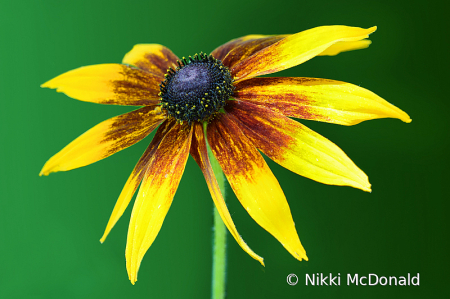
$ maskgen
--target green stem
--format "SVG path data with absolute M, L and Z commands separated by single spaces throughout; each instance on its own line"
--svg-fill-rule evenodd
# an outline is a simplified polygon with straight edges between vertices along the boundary
M 226 272 L 226 244 L 227 230 L 215 206 L 214 207 L 214 225 L 213 248 L 213 258 L 212 281 L 212 299 L 221 299 L 225 298 Z M 208 150 L 208 154 L 211 164 L 214 173 L 220 189 L 225 200 L 225 178 L 222 170 L 218 162 L 215 158 L 208 144 L 207 143 Z M 206 136 L 206 129 L 205 134 Z

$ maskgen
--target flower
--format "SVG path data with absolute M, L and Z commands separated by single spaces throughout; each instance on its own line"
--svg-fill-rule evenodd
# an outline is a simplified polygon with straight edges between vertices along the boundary
M 377 27 L 366 29 L 344 26 L 322 26 L 291 35 L 266 36 L 250 35 L 233 40 L 217 48 L 209 55 L 201 54 L 179 60 L 167 47 L 155 44 L 136 45 L 124 58 L 121 64 L 104 64 L 82 67 L 63 74 L 45 83 L 42 87 L 54 88 L 75 99 L 94 103 L 139 106 L 143 107 L 100 123 L 76 139 L 46 162 L 40 174 L 47 175 L 52 172 L 70 170 L 96 162 L 138 142 L 159 126 L 153 139 L 133 170 L 122 191 L 112 213 L 101 241 L 103 241 L 125 210 L 137 188 L 141 184 L 132 212 L 127 238 L 126 263 L 130 280 L 134 285 L 142 258 L 155 239 L 172 202 L 190 153 L 201 168 L 216 207 L 229 231 L 244 251 L 264 265 L 263 260 L 248 247 L 237 231 L 218 186 L 207 151 L 209 145 L 238 199 L 253 219 L 273 236 L 298 260 L 308 259 L 299 239 L 288 204 L 281 188 L 259 151 L 277 163 L 298 174 L 325 184 L 351 186 L 369 192 L 371 186 L 366 175 L 335 144 L 289 117 L 347 125 L 353 125 L 369 119 L 392 117 L 407 122 L 411 121 L 406 113 L 366 89 L 347 83 L 331 80 L 314 78 L 256 77 L 288 69 L 319 55 L 335 55 L 341 52 L 369 47 L 370 41 L 366 39 Z

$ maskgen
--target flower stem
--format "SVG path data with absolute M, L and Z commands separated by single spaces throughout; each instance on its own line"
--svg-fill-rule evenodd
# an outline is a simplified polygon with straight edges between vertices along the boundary
M 221 299 L 225 298 L 226 272 L 226 244 L 227 230 L 215 206 L 214 207 L 214 225 L 213 248 L 213 258 L 212 281 L 212 299 Z M 220 189 L 225 200 L 225 178 L 221 168 L 210 149 L 209 145 L 207 145 L 208 149 L 208 154 L 211 164 L 214 173 Z

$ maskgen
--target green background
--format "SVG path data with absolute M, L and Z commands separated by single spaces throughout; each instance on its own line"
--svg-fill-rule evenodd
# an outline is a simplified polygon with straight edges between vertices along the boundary
M 66 71 L 85 65 L 118 62 L 136 43 L 157 43 L 165 45 L 180 57 L 210 51 L 231 39 L 249 34 L 278 34 L 293 33 L 321 25 L 378 26 L 378 31 L 371 35 L 373 43 L 368 49 L 344 53 L 334 57 L 319 57 L 276 75 L 328 78 L 349 82 L 370 89 L 408 113 L 414 121 L 408 124 L 392 119 L 374 120 L 350 127 L 307 121 L 302 122 L 339 145 L 369 177 L 374 192 L 368 193 L 347 187 L 327 186 L 296 175 L 272 162 L 268 162 L 286 194 L 300 238 L 308 253 L 310 262 L 297 262 L 279 243 L 252 220 L 233 195 L 228 198 L 230 212 L 240 233 L 253 250 L 265 258 L 266 268 L 251 258 L 229 237 L 227 298 L 449 298 L 448 184 L 449 112 L 448 82 L 449 76 L 448 6 L 434 1 L 250 1 L 237 0 L 214 2 L 149 1 L 2 1 L 0 5 L 1 62 L 0 77 L 1 109 L 0 298 L 208 298 L 210 293 L 212 214 L 213 204 L 203 177 L 195 162 L 190 158 L 172 207 L 156 240 L 144 258 L 136 285 L 132 286 L 127 277 L 124 254 L 130 206 L 102 246 L 99 241 L 113 206 L 132 169 L 149 142 L 149 138 L 107 159 L 84 168 L 43 177 L 37 176 L 45 161 L 76 137 L 102 120 L 129 111 L 133 108 L 80 102 L 51 90 L 39 88 L 40 84 Z M 388 276 L 420 273 L 420 286 L 345 286 L 304 286 L 305 273 L 331 273 L 365 275 L 372 273 Z M 296 286 L 288 286 L 286 276 L 294 272 L 301 280 Z

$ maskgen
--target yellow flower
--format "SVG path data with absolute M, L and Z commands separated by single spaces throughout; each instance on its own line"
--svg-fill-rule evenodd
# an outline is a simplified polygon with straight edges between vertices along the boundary
M 155 239 L 172 202 L 190 153 L 201 168 L 214 202 L 227 228 L 238 243 L 249 255 L 263 264 L 263 259 L 252 251 L 237 232 L 219 188 L 208 157 L 207 142 L 238 199 L 253 219 L 273 236 L 298 260 L 307 259 L 305 251 L 299 240 L 287 201 L 279 184 L 259 152 L 293 172 L 325 184 L 352 186 L 367 191 L 371 190 L 367 177 L 346 155 L 337 145 L 288 117 L 314 120 L 344 125 L 353 125 L 369 119 L 392 117 L 407 122 L 411 121 L 407 114 L 366 89 L 347 83 L 327 79 L 307 78 L 255 78 L 259 76 L 277 72 L 300 64 L 316 56 L 329 55 L 367 47 L 371 42 L 366 39 L 377 27 L 366 29 L 344 26 L 322 26 L 291 35 L 268 36 L 251 35 L 233 40 L 215 49 L 209 56 L 202 54 L 180 60 L 166 47 L 155 44 L 136 45 L 124 58 L 122 64 L 105 64 L 82 67 L 63 74 L 42 85 L 82 101 L 106 104 L 144 106 L 136 110 L 104 121 L 77 138 L 49 160 L 42 169 L 41 175 L 78 168 L 98 161 L 134 144 L 159 127 L 152 141 L 138 162 L 120 194 L 102 238 L 102 242 L 123 213 L 141 182 L 140 189 L 133 208 L 127 237 L 126 258 L 127 269 L 131 282 L 135 283 L 142 258 Z

